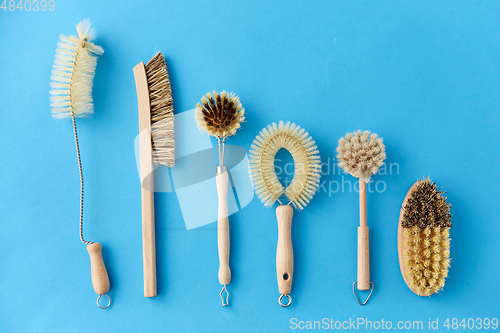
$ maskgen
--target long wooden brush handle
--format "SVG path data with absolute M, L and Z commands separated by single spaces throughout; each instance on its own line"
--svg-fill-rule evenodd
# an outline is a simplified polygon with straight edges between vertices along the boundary
M 278 225 L 278 240 L 276 258 L 276 266 L 278 285 L 280 294 L 290 294 L 292 285 L 293 275 L 294 261 L 291 234 L 291 228 L 293 213 L 293 208 L 288 205 L 281 205 L 276 208 L 276 213 Z
M 149 92 L 144 64 L 142 62 L 133 68 L 137 93 L 139 116 L 139 140 L 140 162 L 141 194 L 142 216 L 143 265 L 144 281 L 144 297 L 155 297 L 157 293 L 156 268 L 155 237 L 154 202 L 154 184 L 152 154 L 151 127 L 151 116 Z
M 366 183 L 359 179 L 359 188 L 360 210 L 360 225 L 358 228 L 358 245 L 357 278 L 357 290 L 370 290 L 370 273 L 369 250 L 369 229 L 367 225 L 366 193 Z
M 101 251 L 102 247 L 100 243 L 93 243 L 86 246 L 90 257 L 92 284 L 95 292 L 100 295 L 108 292 L 110 288 L 109 278 L 103 260 Z
M 227 203 L 228 181 L 228 172 L 216 174 L 216 179 L 218 198 L 218 222 L 217 226 L 218 236 L 219 270 L 218 275 L 220 284 L 226 285 L 230 283 L 231 279 L 231 273 L 229 265 L 230 241 L 228 213 Z

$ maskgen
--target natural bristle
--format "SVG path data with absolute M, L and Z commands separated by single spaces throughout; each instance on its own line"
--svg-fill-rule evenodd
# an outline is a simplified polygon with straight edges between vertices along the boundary
M 220 94 L 214 91 L 213 94 L 209 93 L 201 98 L 201 103 L 197 103 L 195 111 L 195 118 L 198 128 L 212 136 L 219 138 L 226 138 L 234 135 L 241 125 L 245 118 L 244 115 L 244 109 L 237 96 L 233 93 L 227 93 L 224 91 Z
M 438 189 L 436 183 L 432 183 L 428 178 L 422 181 L 419 181 L 415 188 L 410 195 L 406 204 L 403 208 L 404 210 L 404 215 L 401 222 L 403 228 L 417 226 L 421 228 L 430 227 L 451 228 L 451 216 L 450 209 L 451 205 L 446 201 L 446 197 L 443 196 L 444 192 Z
M 404 272 L 408 277 L 411 287 L 421 295 L 430 295 L 441 290 L 444 286 L 450 263 L 450 243 L 449 232 L 451 224 L 450 204 L 447 203 L 442 191 L 438 190 L 437 186 L 427 178 L 416 183 L 408 195 L 402 210 L 403 215 L 401 223 L 406 240 L 403 244 L 403 252 L 405 256 Z
M 249 154 L 249 165 L 252 182 L 256 193 L 260 200 L 267 206 L 271 206 L 284 194 L 295 208 L 302 209 L 308 204 L 317 190 L 319 184 L 320 174 L 320 159 L 319 152 L 314 141 L 306 131 L 299 126 L 293 123 L 280 121 L 278 124 L 274 123 L 263 129 L 255 139 L 252 144 Z M 277 177 L 274 167 L 275 154 L 282 148 L 287 149 L 293 157 L 295 168 L 293 178 L 289 186 L 285 189 Z
M 372 175 L 376 173 L 378 169 L 383 164 L 385 157 L 386 159 L 385 148 L 382 138 L 378 138 L 377 134 L 370 134 L 370 131 L 358 132 L 348 134 L 343 138 L 340 139 L 337 149 L 337 157 L 339 161 L 339 166 L 343 168 L 344 172 L 348 173 L 357 178 L 365 182 L 367 182 Z
M 153 154 L 153 162 L 158 165 L 174 166 L 175 162 L 174 120 L 173 102 L 170 82 L 166 64 L 163 54 L 159 51 L 145 66 L 147 80 L 148 84 L 151 112 L 151 131 Z
M 52 112 L 52 116 L 56 118 L 75 117 L 80 117 L 92 115 L 94 111 L 92 95 L 92 89 L 97 59 L 96 55 L 100 55 L 104 52 L 102 48 L 89 41 L 93 38 L 93 31 L 90 27 L 90 22 L 88 19 L 80 22 L 77 26 L 78 37 L 60 35 L 60 41 L 57 49 L 51 77 L 50 89 L 50 97 Z

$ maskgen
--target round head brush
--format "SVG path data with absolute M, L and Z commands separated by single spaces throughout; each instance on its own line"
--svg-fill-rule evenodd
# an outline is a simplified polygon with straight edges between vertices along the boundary
M 337 148 L 339 164 L 345 172 L 359 179 L 360 220 L 360 225 L 358 228 L 358 250 L 357 273 L 357 282 L 353 282 L 353 292 L 360 305 L 365 305 L 368 301 L 372 294 L 374 285 L 370 280 L 369 245 L 369 230 L 367 224 L 366 197 L 366 184 L 371 176 L 376 173 L 378 169 L 383 163 L 386 156 L 382 138 L 378 138 L 377 134 L 372 134 L 368 131 L 358 132 L 348 134 L 339 140 L 339 144 Z M 368 297 L 363 303 L 359 301 L 355 291 L 356 285 L 358 290 L 369 290 L 371 285 L 371 291 Z
M 231 282 L 231 273 L 229 265 L 230 240 L 229 233 L 229 227 L 227 203 L 228 179 L 228 168 L 224 165 L 225 143 L 227 138 L 235 134 L 244 120 L 244 109 L 241 104 L 238 97 L 233 93 L 228 93 L 224 91 L 220 94 L 214 91 L 213 94 L 209 93 L 202 97 L 201 103 L 197 103 L 195 111 L 195 118 L 198 128 L 212 136 L 216 137 L 218 141 L 218 165 L 216 169 L 216 182 L 218 197 L 218 225 L 217 223 L 218 237 L 219 269 L 218 275 L 220 284 L 223 285 L 220 294 L 223 306 L 228 305 L 229 297 L 229 293 L 226 286 Z M 227 297 L 223 297 L 225 291 Z
M 404 279 L 409 288 L 416 294 L 420 296 L 429 296 L 441 290 L 444 286 L 450 264 L 450 243 L 449 232 L 451 225 L 450 205 L 442 194 L 446 193 L 439 190 L 435 183 L 431 183 L 430 178 L 418 181 L 410 188 L 403 202 L 398 227 L 398 254 L 401 272 Z
M 87 247 L 91 262 L 91 273 L 93 288 L 98 295 L 97 304 L 100 308 L 106 308 L 110 306 L 112 300 L 106 294 L 110 288 L 108 276 L 102 257 L 101 244 L 83 240 L 83 201 L 84 185 L 76 123 L 75 118 L 93 115 L 93 109 L 92 89 L 97 59 L 96 55 L 100 55 L 104 52 L 102 48 L 89 41 L 93 38 L 93 31 L 90 27 L 90 20 L 84 20 L 76 26 L 78 36 L 68 36 L 61 35 L 56 54 L 52 72 L 50 98 L 52 110 L 52 116 L 59 119 L 64 118 L 71 118 L 73 126 L 80 177 L 80 221 L 79 225 L 80 239 Z M 109 302 L 107 306 L 100 306 L 99 301 L 102 295 L 106 296 Z
M 299 210 L 305 208 L 316 192 L 319 184 L 320 176 L 320 156 L 315 142 L 307 132 L 299 126 L 293 123 L 280 121 L 278 124 L 272 123 L 261 131 L 253 141 L 249 154 L 249 167 L 253 186 L 257 195 L 267 208 L 271 206 L 277 201 L 281 204 L 276 209 L 278 228 L 278 240 L 276 258 L 276 267 L 278 284 L 280 295 L 279 304 L 284 307 L 288 307 L 292 301 L 290 294 L 292 285 L 294 264 L 291 234 L 291 225 L 293 213 L 292 205 Z M 274 161 L 277 152 L 283 148 L 288 150 L 294 159 L 294 176 L 287 189 L 281 184 L 275 172 Z M 290 201 L 284 206 L 280 198 L 284 197 Z M 284 304 L 282 300 L 283 296 L 288 298 L 288 303 Z

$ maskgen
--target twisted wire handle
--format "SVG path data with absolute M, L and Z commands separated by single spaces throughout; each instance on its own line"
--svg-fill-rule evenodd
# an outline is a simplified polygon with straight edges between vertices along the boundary
M 81 241 L 85 244 L 93 244 L 94 242 L 84 240 L 83 235 L 83 209 L 84 187 L 84 183 L 82 167 L 80 153 L 78 138 L 76 123 L 75 117 L 73 113 L 72 116 L 72 121 L 74 133 L 76 149 L 79 169 L 80 183 L 80 211 L 79 232 Z

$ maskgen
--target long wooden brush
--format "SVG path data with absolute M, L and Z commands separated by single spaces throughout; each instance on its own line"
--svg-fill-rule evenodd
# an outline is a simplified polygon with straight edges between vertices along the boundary
M 284 307 L 290 306 L 292 301 L 290 294 L 292 285 L 294 265 L 292 241 L 291 236 L 291 227 L 293 212 L 292 204 L 298 211 L 306 207 L 316 192 L 319 184 L 320 176 L 320 156 L 315 142 L 307 132 L 299 126 L 293 123 L 280 121 L 278 124 L 272 123 L 261 131 L 253 141 L 249 154 L 249 170 L 255 192 L 266 207 L 271 207 L 277 200 L 280 204 L 276 210 L 278 229 L 278 240 L 276 256 L 276 267 L 278 286 L 280 294 L 279 304 Z M 281 183 L 275 173 L 274 162 L 276 153 L 283 148 L 288 150 L 293 158 L 295 166 L 293 179 L 286 189 Z M 283 196 L 290 201 L 287 205 L 282 204 L 280 198 Z M 288 298 L 288 303 L 282 303 L 283 296 Z
M 368 131 L 358 132 L 348 134 L 339 140 L 339 144 L 337 148 L 339 164 L 345 172 L 359 179 L 360 225 L 358 228 L 358 251 L 357 274 L 357 282 L 353 283 L 353 292 L 360 305 L 365 305 L 368 301 L 372 294 L 374 285 L 370 280 L 369 243 L 369 230 L 367 224 L 366 195 L 366 184 L 372 175 L 376 173 L 378 169 L 383 163 L 386 156 L 382 138 L 379 138 L 376 133 L 372 134 Z M 356 284 L 358 290 L 369 290 L 371 285 L 371 291 L 368 297 L 364 302 L 360 302 L 356 294 L 355 289 Z
M 144 286 L 144 297 L 155 297 L 157 293 L 155 233 L 154 204 L 154 187 L 153 164 L 171 167 L 175 165 L 174 122 L 173 104 L 170 83 L 167 68 L 163 54 L 159 52 L 145 65 L 141 62 L 133 68 L 137 93 L 139 116 L 139 131 L 140 167 L 141 189 L 142 222 L 143 258 Z
M 225 143 L 227 138 L 235 134 L 244 120 L 244 109 L 241 104 L 238 97 L 233 93 L 228 93 L 224 91 L 220 94 L 214 91 L 212 94 L 208 93 L 201 98 L 201 103 L 197 103 L 195 111 L 195 118 L 198 128 L 212 136 L 216 137 L 218 141 L 218 154 L 219 164 L 216 169 L 216 181 L 218 197 L 218 225 L 217 223 L 218 237 L 219 269 L 218 275 L 220 284 L 223 285 L 220 293 L 223 307 L 229 304 L 229 294 L 227 287 L 231 280 L 231 274 L 229 263 L 230 242 L 228 213 L 227 204 L 228 178 L 228 168 L 224 165 Z M 223 296 L 225 291 L 226 297 Z
M 451 217 L 450 210 L 451 206 L 447 201 L 443 191 L 439 190 L 436 184 L 431 182 L 429 178 L 417 181 L 410 189 L 403 202 L 398 225 L 398 254 L 401 272 L 404 280 L 412 292 L 420 296 L 429 296 L 441 290 L 444 286 L 450 264 L 450 244 L 449 231 L 451 227 Z
M 50 83 L 51 89 L 50 93 L 51 97 L 52 116 L 57 119 L 68 118 L 72 119 L 73 128 L 78 162 L 80 179 L 80 240 L 87 245 L 87 250 L 90 256 L 92 284 L 95 292 L 99 295 L 97 299 L 97 305 L 104 309 L 109 307 L 111 303 L 110 297 L 106 294 L 110 288 L 109 280 L 102 256 L 101 244 L 83 239 L 83 205 L 84 183 L 76 122 L 75 118 L 89 116 L 94 113 L 92 94 L 92 89 L 97 59 L 97 55 L 103 54 L 103 49 L 90 41 L 93 37 L 93 31 L 90 27 L 90 23 L 88 19 L 80 22 L 76 28 L 79 36 L 69 36 L 60 35 L 60 41 L 57 49 Z M 99 302 L 102 295 L 106 296 L 110 302 L 105 306 L 101 306 Z

